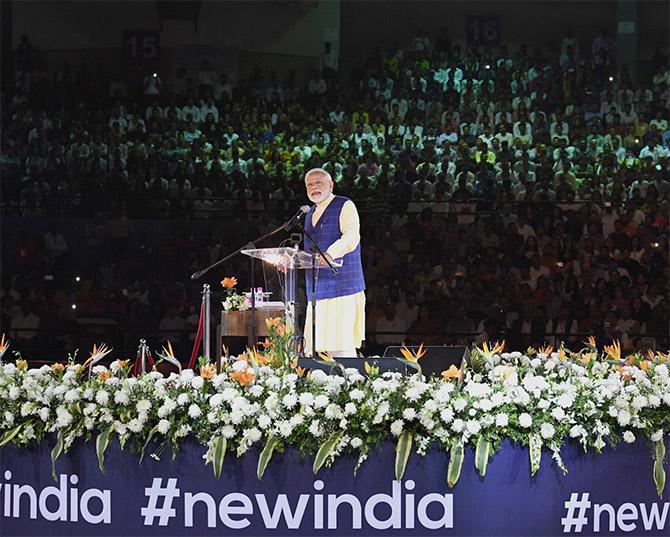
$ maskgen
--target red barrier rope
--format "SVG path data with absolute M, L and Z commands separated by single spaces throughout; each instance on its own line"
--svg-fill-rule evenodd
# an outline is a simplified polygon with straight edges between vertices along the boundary
M 201 303 L 199 324 L 190 359 L 188 365 L 188 369 L 194 369 L 202 340 L 203 336 L 204 322 L 204 303 Z
M 141 369 L 141 355 L 139 351 L 133 367 L 132 375 L 136 377 L 142 374 Z M 152 370 L 155 365 L 155 362 L 150 352 L 147 355 L 147 363 Z

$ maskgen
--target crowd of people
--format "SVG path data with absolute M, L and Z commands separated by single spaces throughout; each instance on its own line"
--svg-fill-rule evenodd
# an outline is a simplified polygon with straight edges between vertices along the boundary
M 72 349 L 81 318 L 113 320 L 125 349 L 144 332 L 179 340 L 186 348 L 197 321 L 198 286 L 188 282 L 188 275 L 274 226 L 304 203 L 303 172 L 316 166 L 328 170 L 336 182 L 335 192 L 355 199 L 362 216 L 362 249 L 367 288 L 368 353 L 399 343 L 457 344 L 504 337 L 514 349 L 546 342 L 577 348 L 589 333 L 604 341 L 620 339 L 626 350 L 668 346 L 668 261 L 670 68 L 661 59 L 647 81 L 616 68 L 614 43 L 604 29 L 587 48 L 568 31 L 554 56 L 518 49 L 479 50 L 454 46 L 445 30 L 435 40 L 416 38 L 408 49 L 375 50 L 344 71 L 330 46 L 303 80 L 294 70 L 285 77 L 255 69 L 248 78 L 232 81 L 204 62 L 191 73 L 182 68 L 163 83 L 159 72 L 131 82 L 118 75 L 108 76 L 102 67 L 74 72 L 66 65 L 55 73 L 36 66 L 17 68 L 15 93 L 3 112 L 2 136 L 3 210 L 7 217 L 42 217 L 50 222 L 41 232 L 28 221 L 4 242 L 2 321 L 27 348 L 53 344 Z M 232 269 L 242 282 L 249 282 L 245 264 L 238 260 Z

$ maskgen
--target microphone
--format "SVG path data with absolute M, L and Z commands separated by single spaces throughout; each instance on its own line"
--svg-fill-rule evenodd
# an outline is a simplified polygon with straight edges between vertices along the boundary
M 298 223 L 301 217 L 309 212 L 310 208 L 308 205 L 303 205 L 293 217 L 284 225 L 284 229 L 287 231 L 294 227 L 295 224 Z

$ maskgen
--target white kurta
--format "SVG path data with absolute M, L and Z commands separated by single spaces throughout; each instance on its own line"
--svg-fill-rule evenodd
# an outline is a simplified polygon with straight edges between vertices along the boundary
M 329 352 L 341 356 L 355 356 L 355 349 L 360 347 L 365 337 L 365 292 L 361 292 L 340 297 L 316 300 L 316 351 Z M 340 229 L 343 235 L 325 251 L 335 260 L 355 250 L 360 242 L 360 220 L 354 203 L 350 200 L 343 205 L 340 217 Z M 305 340 L 305 355 L 312 355 L 312 308 L 310 303 L 307 307 L 305 328 L 303 333 Z M 332 193 L 327 199 L 317 205 L 312 217 L 312 225 L 316 224 L 334 197 Z M 328 266 L 317 270 L 331 270 Z

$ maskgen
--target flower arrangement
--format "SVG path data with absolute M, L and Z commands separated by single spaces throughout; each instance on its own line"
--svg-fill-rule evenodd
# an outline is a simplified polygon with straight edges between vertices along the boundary
M 243 294 L 238 294 L 236 288 L 238 282 L 235 277 L 226 277 L 221 282 L 222 287 L 226 290 L 226 297 L 222 304 L 225 311 L 245 311 L 249 309 L 249 305 L 247 299 Z
M 505 353 L 500 345 L 473 349 L 473 358 L 463 368 L 446 371 L 442 377 L 427 379 L 420 374 L 380 373 L 374 363 L 366 363 L 365 374 L 341 367 L 341 375 L 329 375 L 317 369 L 307 373 L 278 359 L 272 340 L 265 350 L 252 349 L 217 371 L 209 364 L 201 364 L 199 372 L 188 369 L 165 377 L 156 371 L 132 378 L 130 364 L 116 360 L 110 367 L 94 365 L 89 376 L 83 366 L 73 363 L 28 370 L 24 361 L 0 365 L 0 445 L 24 446 L 56 435 L 53 462 L 77 440 L 95 441 L 101 470 L 106 447 L 113 438 L 143 455 L 148 450 L 157 459 L 168 446 L 175 453 L 186 436 L 193 436 L 202 444 L 218 478 L 226 455 L 242 456 L 253 446 L 263 446 L 256 471 L 261 478 L 274 452 L 293 446 L 314 457 L 313 469 L 315 473 L 344 453 L 358 454 L 358 468 L 382 440 L 397 441 L 395 476 L 401 480 L 413 452 L 423 456 L 432 445 L 450 452 L 446 480 L 452 488 L 460 477 L 465 448 L 475 448 L 475 466 L 483 477 L 490 459 L 505 439 L 528 447 L 532 473 L 539 471 L 542 449 L 550 451 L 556 464 L 566 472 L 560 449 L 567 442 L 578 442 L 585 451 L 600 452 L 605 446 L 644 438 L 652 443 L 655 462 L 653 476 L 659 496 L 665 487 L 665 439 L 670 432 L 670 355 L 662 353 L 636 354 L 622 358 L 612 346 L 603 353 L 590 344 L 576 353 L 564 348 Z M 406 362 L 419 362 L 418 355 L 407 355 Z

